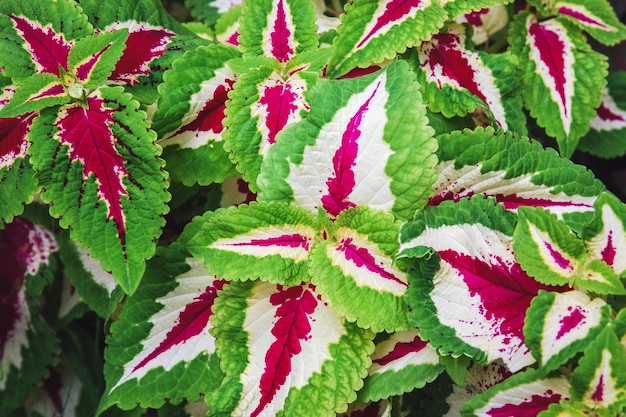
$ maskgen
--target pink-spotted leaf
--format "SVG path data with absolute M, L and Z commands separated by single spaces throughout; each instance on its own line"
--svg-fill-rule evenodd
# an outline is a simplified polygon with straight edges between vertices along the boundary
M 520 267 L 513 252 L 513 234 L 516 216 L 491 200 L 477 196 L 456 202 L 448 201 L 434 207 L 428 207 L 417 214 L 413 222 L 403 226 L 400 233 L 400 254 L 421 247 L 431 248 L 434 252 L 431 256 L 416 259 L 416 266 L 409 273 L 409 289 L 407 293 L 407 302 L 411 308 L 409 322 L 420 329 L 420 335 L 438 350 L 454 356 L 467 355 L 482 364 L 501 359 L 511 371 L 515 372 L 535 362 L 524 342 L 523 327 L 527 309 L 539 290 L 548 288 L 537 282 Z
M 512 376 L 483 393 L 475 396 L 462 406 L 461 411 L 462 415 L 469 417 L 492 416 L 537 416 L 551 405 L 570 398 L 569 390 L 570 386 L 569 381 L 564 376 L 545 376 L 540 372 L 530 369 Z
M 546 370 L 554 370 L 578 353 L 593 340 L 607 323 L 610 315 L 610 307 L 600 298 L 591 299 L 587 294 L 577 290 L 573 290 L 561 293 L 542 291 L 532 302 L 527 314 L 524 330 L 525 341 L 541 367 Z
M 348 404 L 356 399 L 356 390 L 362 386 L 362 380 L 370 363 L 369 354 L 373 351 L 372 333 L 345 321 L 325 303 L 313 285 L 304 283 L 288 287 L 260 281 L 234 282 L 225 287 L 215 305 L 215 313 L 211 321 L 218 350 L 226 376 L 224 384 L 206 399 L 216 416 L 223 413 L 244 415 L 253 417 L 283 415 L 306 417 L 311 415 L 334 417 L 337 411 L 345 411 Z M 230 395 L 236 401 L 224 401 L 225 395 Z
M 79 102 L 43 111 L 32 126 L 32 144 L 29 149 L 32 164 L 39 172 L 39 180 L 43 188 L 42 199 L 51 204 L 50 213 L 59 218 L 61 226 L 70 229 L 71 237 L 89 249 L 90 255 L 101 261 L 105 270 L 111 271 L 125 292 L 131 293 L 136 289 L 145 268 L 145 259 L 153 255 L 156 239 L 164 222 L 162 216 L 167 210 L 165 203 L 168 199 L 162 160 L 158 157 L 160 150 L 154 143 L 155 135 L 148 127 L 144 112 L 138 110 L 139 104 L 119 87 L 106 87 L 95 91 L 87 97 L 85 105 Z
M 126 300 L 118 321 L 113 324 L 105 355 L 105 376 L 107 387 L 99 408 L 104 409 L 114 404 L 123 409 L 132 409 L 139 403 L 143 407 L 160 408 L 166 400 L 175 404 L 180 403 L 184 398 L 197 401 L 200 395 L 211 391 L 219 385 L 222 375 L 215 353 L 215 339 L 209 332 L 214 303 L 226 282 L 209 274 L 199 261 L 192 258 L 179 246 L 174 246 L 164 249 L 160 247 L 155 258 L 149 262 L 146 275 L 138 291 Z M 177 381 L 173 385 L 167 381 Z

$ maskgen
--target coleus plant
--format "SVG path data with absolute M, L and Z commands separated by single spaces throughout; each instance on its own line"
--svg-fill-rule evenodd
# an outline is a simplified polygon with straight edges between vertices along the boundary
M 179 22 L 154 0 L 0 2 L 0 153 L 0 244 L 3 248 L 0 401 L 1 415 L 147 415 L 344 416 L 459 415 L 619 416 L 626 412 L 626 205 L 587 169 L 568 160 L 576 151 L 617 158 L 625 153 L 626 104 L 624 73 L 608 71 L 608 59 L 593 49 L 588 39 L 610 46 L 626 40 L 626 29 L 605 0 L 525 1 L 360 0 L 327 2 L 304 0 L 187 1 L 193 21 Z

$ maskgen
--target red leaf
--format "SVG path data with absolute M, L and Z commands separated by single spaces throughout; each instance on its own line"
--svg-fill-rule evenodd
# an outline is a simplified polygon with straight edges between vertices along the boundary
M 164 28 L 151 26 L 147 24 L 130 21 L 122 23 L 114 24 L 106 29 L 112 32 L 121 28 L 128 28 L 129 35 L 126 41 L 126 47 L 122 56 L 117 63 L 109 79 L 114 82 L 133 85 L 138 83 L 137 77 L 150 74 L 149 63 L 162 55 L 166 52 L 166 47 L 171 37 L 175 36 L 174 33 Z
M 26 156 L 29 144 L 26 138 L 33 120 L 37 114 L 35 113 L 29 113 L 13 118 L 0 118 L 0 169 L 6 166 L 10 168 L 14 160 L 17 158 Z
M 58 138 L 64 144 L 69 145 L 71 162 L 79 161 L 83 164 L 85 182 L 91 173 L 97 178 L 99 197 L 104 200 L 108 210 L 108 217 L 116 223 L 121 243 L 125 244 L 125 224 L 121 196 L 128 194 L 121 178 L 128 175 L 124 164 L 125 160 L 118 152 L 115 146 L 117 139 L 110 128 L 115 122 L 113 118 L 113 110 L 105 107 L 104 102 L 100 97 L 93 95 L 88 97 L 86 108 L 79 104 L 62 108 L 56 123 L 59 129 Z
M 287 377 L 291 371 L 291 358 L 302 351 L 301 341 L 310 339 L 311 326 L 309 322 L 309 316 L 313 314 L 318 304 L 316 297 L 309 289 L 302 286 L 284 288 L 280 285 L 277 291 L 270 296 L 270 303 L 277 307 L 276 314 L 277 320 L 271 332 L 276 339 L 268 349 L 265 359 L 265 369 L 260 381 L 261 399 L 256 409 L 251 413 L 251 417 L 258 416 L 266 405 L 270 402 L 279 389 L 286 381 Z
M 16 30 L 25 43 L 24 46 L 26 50 L 30 52 L 32 61 L 35 65 L 36 72 L 41 73 L 50 73 L 60 77 L 59 66 L 68 71 L 68 55 L 73 42 L 65 40 L 63 34 L 58 34 L 49 26 L 42 26 L 37 22 L 29 20 L 21 16 L 11 16 Z

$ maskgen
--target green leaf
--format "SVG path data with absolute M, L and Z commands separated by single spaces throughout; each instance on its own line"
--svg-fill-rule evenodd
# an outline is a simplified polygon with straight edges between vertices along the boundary
M 580 273 L 586 256 L 586 251 L 582 240 L 573 233 L 566 224 L 559 220 L 556 215 L 541 208 L 521 207 L 518 210 L 519 219 L 514 234 L 514 248 L 516 257 L 523 269 L 540 282 L 549 285 L 572 285 Z
M 467 0 L 465 1 L 448 1 L 444 2 L 444 8 L 451 20 L 461 15 L 479 11 L 482 9 L 493 6 L 511 3 L 514 0 Z
M 610 311 L 610 307 L 600 298 L 593 299 L 577 290 L 560 293 L 541 291 L 533 300 L 527 312 L 524 327 L 524 334 L 527 345 L 543 369 L 554 370 L 585 348 L 608 322 Z
M 309 249 L 318 235 L 317 225 L 314 217 L 304 209 L 291 205 L 272 203 L 252 203 L 248 206 L 242 205 L 222 210 L 209 218 L 198 233 L 190 240 L 187 246 L 192 255 L 203 260 L 209 272 L 227 280 L 239 280 L 258 279 L 286 285 L 308 281 L 308 269 Z
M 341 24 L 337 29 L 338 35 L 334 42 L 335 53 L 329 63 L 327 73 L 329 77 L 335 78 L 345 74 L 356 67 L 365 68 L 392 58 L 399 53 L 403 53 L 408 48 L 418 45 L 423 41 L 427 41 L 431 36 L 439 31 L 448 16 L 439 2 L 427 0 L 413 0 L 409 1 L 399 0 L 390 1 L 372 0 L 356 0 L 346 5 L 346 11 L 342 18 Z

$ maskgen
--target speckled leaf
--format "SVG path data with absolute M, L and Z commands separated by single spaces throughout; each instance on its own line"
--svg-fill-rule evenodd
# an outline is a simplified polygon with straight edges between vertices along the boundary
M 303 121 L 290 126 L 279 135 L 263 164 L 257 182 L 260 189 L 259 201 L 290 201 L 316 214 L 321 207 L 333 218 L 349 207 L 364 205 L 393 214 L 399 218 L 409 218 L 417 208 L 422 207 L 428 198 L 434 177 L 433 167 L 436 162 L 434 154 L 436 144 L 432 137 L 433 131 L 427 124 L 424 108 L 420 106 L 421 98 L 413 77 L 404 62 L 397 62 L 380 71 L 352 79 L 330 80 L 319 80 L 310 93 L 311 111 Z
M 368 355 L 373 351 L 372 333 L 342 319 L 326 304 L 313 286 L 308 284 L 286 287 L 259 281 L 235 282 L 225 288 L 215 304 L 215 313 L 212 319 L 218 350 L 226 376 L 225 383 L 206 400 L 211 407 L 210 415 L 244 415 L 252 417 L 263 416 L 335 416 L 335 412 L 346 410 L 348 404 L 356 399 L 356 390 L 362 386 L 362 380 L 371 362 Z
M 233 47 L 215 45 L 200 47 L 187 53 L 173 64 L 173 68 L 164 74 L 164 82 L 160 87 L 161 97 L 158 102 L 158 109 L 153 116 L 153 127 L 159 135 L 159 143 L 164 149 L 164 158 L 167 162 L 167 169 L 173 178 L 188 186 L 196 182 L 202 185 L 223 181 L 225 177 L 234 175 L 235 170 L 223 148 L 223 138 L 225 110 L 228 96 L 237 77 L 226 63 L 230 59 L 238 57 L 240 53 Z
M 2 224 L 11 222 L 14 216 L 22 213 L 24 204 L 29 203 L 39 190 L 38 184 L 35 178 L 35 173 L 28 159 L 27 152 L 30 145 L 26 138 L 34 119 L 38 115 L 35 113 L 29 113 L 11 118 L 0 118 L 0 185 L 0 220 Z M 2 89 L 0 97 L 0 108 L 5 105 L 9 98 L 15 92 L 15 87 L 10 85 Z
M 337 28 L 338 36 L 334 41 L 335 53 L 329 62 L 327 74 L 331 77 L 337 77 L 345 74 L 357 67 L 365 68 L 391 58 L 400 53 L 427 40 L 443 26 L 447 16 L 439 2 L 430 0 L 357 0 L 346 5 L 346 12 L 342 17 L 342 24 Z
M 514 247 L 516 258 L 524 270 L 540 282 L 550 285 L 572 285 L 580 272 L 586 256 L 586 251 L 583 242 L 561 221 L 555 215 L 541 208 L 522 207 L 518 209 L 519 218 L 514 235 Z
M 363 402 L 376 401 L 421 388 L 426 384 L 431 382 L 444 370 L 444 366 L 439 363 L 439 357 L 435 349 L 420 338 L 417 329 L 412 329 L 406 331 L 393 333 L 388 338 L 376 343 L 376 348 L 371 356 L 372 364 L 368 370 L 368 375 L 364 382 L 364 386 L 358 393 L 359 400 Z
M 210 272 L 228 280 L 260 279 L 288 285 L 307 280 L 309 251 L 318 233 L 316 219 L 304 209 L 292 205 L 280 204 L 262 204 L 252 203 L 220 211 L 210 218 L 188 244 L 188 248 L 192 255 L 203 261 Z
M 513 251 L 513 232 L 516 216 L 491 200 L 477 196 L 455 202 L 445 202 L 436 207 L 428 207 L 417 213 L 414 221 L 403 226 L 400 235 L 400 256 L 421 247 L 432 248 L 431 255 L 416 259 L 417 267 L 409 273 L 409 289 L 407 293 L 407 302 L 411 308 L 409 322 L 420 329 L 420 335 L 440 351 L 454 356 L 467 355 L 482 364 L 501 359 L 513 373 L 535 362 L 524 342 L 522 330 L 527 309 L 539 290 L 546 288 L 524 272 L 516 260 Z
M 527 314 L 524 332 L 526 343 L 542 368 L 548 370 L 554 370 L 585 348 L 598 334 L 601 329 L 607 324 L 610 313 L 610 307 L 600 298 L 592 299 L 583 292 L 576 290 L 560 293 L 543 291 L 533 300 Z
M 513 376 L 483 393 L 472 398 L 461 408 L 462 415 L 469 417 L 494 416 L 498 415 L 507 416 L 522 415 L 535 416 L 547 409 L 552 404 L 556 404 L 564 400 L 568 400 L 570 386 L 568 380 L 562 376 L 544 376 L 533 368 Z
M 249 0 L 243 2 L 242 17 L 238 40 L 244 57 L 264 56 L 275 59 L 281 63 L 285 63 L 298 54 L 316 47 L 318 43 L 317 32 L 315 22 L 315 12 L 313 3 L 309 0 Z
M 626 153 L 626 72 L 610 72 L 607 78 L 608 88 L 603 90 L 600 106 L 596 110 L 596 116 L 590 122 L 591 128 L 587 135 L 581 138 L 578 149 L 603 158 L 613 158 L 621 156 Z
M 496 126 L 522 134 L 526 134 L 526 119 L 522 111 L 522 100 L 519 94 L 520 82 L 520 75 L 517 70 L 517 61 L 514 56 L 507 53 L 499 54 L 487 54 L 483 52 L 467 49 L 465 28 L 458 24 L 449 26 L 446 32 L 435 35 L 428 41 L 422 43 L 417 50 L 418 68 L 418 77 L 427 103 L 432 111 L 441 112 L 448 117 L 464 115 L 475 111 L 477 106 L 484 108 Z
M 139 404 L 143 407 L 160 408 L 166 400 L 174 404 L 180 403 L 184 398 L 197 401 L 200 394 L 207 393 L 219 386 L 222 376 L 215 354 L 215 339 L 209 332 L 214 303 L 225 283 L 209 274 L 199 261 L 187 257 L 186 252 L 179 247 L 171 247 L 166 249 L 160 248 L 156 257 L 149 262 L 146 274 L 138 291 L 125 302 L 118 321 L 113 323 L 105 354 L 105 375 L 107 387 L 99 408 L 104 409 L 114 404 L 124 409 L 130 409 Z
M 615 14 L 613 7 L 609 1 L 603 0 L 568 0 L 562 1 L 558 0 L 548 3 L 548 9 L 572 22 L 587 32 L 595 39 L 607 45 L 613 45 L 626 40 L 626 27 Z
M 370 328 L 377 333 L 383 330 L 391 332 L 408 329 L 407 315 L 408 309 L 403 297 L 408 286 L 407 275 L 394 265 L 392 256 L 396 253 L 398 228 L 392 216 L 363 207 L 343 211 L 337 218 L 328 240 L 322 241 L 311 250 L 311 281 L 325 297 L 329 304 L 350 321 L 356 321 L 361 328 Z
M 541 21 L 534 15 L 527 12 L 517 14 L 511 29 L 510 36 L 512 49 L 520 58 L 520 64 L 525 74 L 523 81 L 523 93 L 526 106 L 539 125 L 546 129 L 547 134 L 556 138 L 561 155 L 568 157 L 572 155 L 580 139 L 589 129 L 589 122 L 596 114 L 595 109 L 599 107 L 602 88 L 606 85 L 606 57 L 592 50 L 580 30 L 569 22 L 561 18 L 554 18 Z
M 50 211 L 53 216 L 59 217 L 61 226 L 70 229 L 72 238 L 90 249 L 90 255 L 101 261 L 105 270 L 110 270 L 125 292 L 131 293 L 136 289 L 145 267 L 145 259 L 153 255 L 156 238 L 164 221 L 162 216 L 167 210 L 165 203 L 169 197 L 158 149 L 154 143 L 154 134 L 148 128 L 144 112 L 138 110 L 139 104 L 121 91 L 121 86 L 98 89 L 87 98 L 88 108 L 77 102 L 57 109 L 46 109 L 32 126 L 31 161 L 39 172 L 39 180 L 45 190 L 41 199 L 51 204 Z
M 226 148 L 230 153 L 230 157 L 244 177 L 256 191 L 256 180 L 262 164 L 270 148 L 276 141 L 278 134 L 289 125 L 301 121 L 304 113 L 311 108 L 305 95 L 317 80 L 317 73 L 299 70 L 289 71 L 288 75 L 282 74 L 279 69 L 271 66 L 263 66 L 251 70 L 240 77 L 235 85 L 226 109 L 227 116 L 225 123 L 228 127 L 224 134 Z
M 437 155 L 440 161 L 437 167 L 438 177 L 434 187 L 434 196 L 429 200 L 429 205 L 436 205 L 445 200 L 456 200 L 476 194 L 481 194 L 494 197 L 508 209 L 514 210 L 521 206 L 542 207 L 565 218 L 574 213 L 592 213 L 594 200 L 605 187 L 585 167 L 576 165 L 565 159 L 560 158 L 553 150 L 544 149 L 541 144 L 510 133 L 497 132 L 490 128 L 485 129 L 477 128 L 472 133 L 468 130 L 438 136 L 439 148 Z

